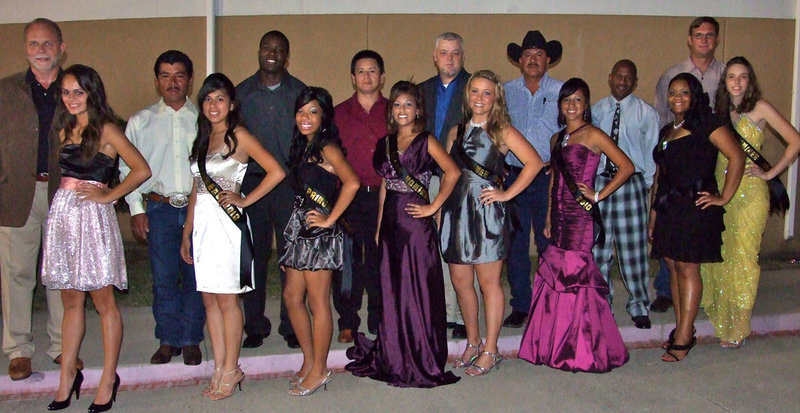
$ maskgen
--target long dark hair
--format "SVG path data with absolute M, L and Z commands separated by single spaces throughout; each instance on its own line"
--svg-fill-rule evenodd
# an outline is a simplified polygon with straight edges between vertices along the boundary
M 319 129 L 310 142 L 306 138 L 295 125 L 289 159 L 286 166 L 290 171 L 294 171 L 305 162 L 323 163 L 322 149 L 332 143 L 340 147 L 343 153 L 345 152 L 340 138 L 338 129 L 334 123 L 334 109 L 331 96 L 325 88 L 307 86 L 300 93 L 295 103 L 295 113 L 312 101 L 317 101 L 322 111 L 321 122 Z
M 236 93 L 234 85 L 228 77 L 221 73 L 213 73 L 206 78 L 198 94 L 197 103 L 199 110 L 197 125 L 197 134 L 192 147 L 190 158 L 191 161 L 195 161 L 201 157 L 205 157 L 208 153 L 209 142 L 211 131 L 211 123 L 205 115 L 203 111 L 203 104 L 206 98 L 210 93 L 220 90 L 226 93 L 233 105 L 227 116 L 227 129 L 224 136 L 224 140 L 226 147 L 230 150 L 222 156 L 226 158 L 235 152 L 238 145 L 238 141 L 233 130 L 240 124 L 240 115 L 238 102 L 236 100 Z
M 424 130 L 427 120 L 427 116 L 425 112 L 425 107 L 424 96 L 419 86 L 409 81 L 402 80 L 397 82 L 392 86 L 389 97 L 387 101 L 386 116 L 386 125 L 388 134 L 396 134 L 398 131 L 398 127 L 393 117 L 392 109 L 394 103 L 401 94 L 407 94 L 412 97 L 417 107 L 418 114 L 414 120 L 413 132 L 420 132 Z
M 557 122 L 560 127 L 566 125 L 566 117 L 561 112 L 561 107 L 562 101 L 578 91 L 581 91 L 584 96 L 585 102 L 585 110 L 583 116 L 583 120 L 592 125 L 592 122 L 590 92 L 588 84 L 581 78 L 574 77 L 565 82 L 560 89 L 557 104 L 558 102 L 558 113 Z
M 397 132 L 397 124 L 394 120 L 394 116 L 392 116 L 392 107 L 399 96 L 405 93 L 413 98 L 419 112 L 414 120 L 413 132 L 421 132 L 425 129 L 425 125 L 428 121 L 428 117 L 425 113 L 425 97 L 422 93 L 422 90 L 414 83 L 404 80 L 402 80 L 392 85 L 392 90 L 389 94 L 389 98 L 386 102 L 386 131 L 391 134 Z
M 715 106 L 715 114 L 721 118 L 729 117 L 729 112 L 734 111 L 741 113 L 746 113 L 752 111 L 757 103 L 761 98 L 761 91 L 757 81 L 756 75 L 750 62 L 745 58 L 741 56 L 737 56 L 732 58 L 727 62 L 726 67 L 720 79 L 716 95 Z M 730 94 L 727 90 L 726 79 L 728 72 L 733 64 L 739 64 L 744 66 L 748 72 L 748 86 L 739 105 L 734 105 L 731 98 Z
M 69 75 L 73 76 L 77 81 L 78 85 L 86 92 L 87 98 L 86 102 L 88 117 L 88 124 L 81 133 L 81 141 L 80 145 L 82 156 L 87 159 L 94 157 L 98 151 L 103 128 L 106 123 L 114 123 L 116 119 L 114 112 L 108 104 L 103 83 L 98 73 L 91 67 L 79 64 L 75 64 L 65 70 L 61 79 Z M 56 111 L 54 117 L 54 129 L 59 130 L 64 130 L 64 141 L 62 145 L 70 140 L 77 123 L 77 117 L 69 113 L 62 99 L 58 99 Z
M 710 107 L 708 94 L 704 91 L 701 82 L 692 74 L 684 72 L 677 75 L 670 80 L 669 86 L 679 80 L 686 81 L 690 91 L 690 105 L 685 114 L 683 128 L 691 132 L 695 132 L 703 119 L 713 115 Z

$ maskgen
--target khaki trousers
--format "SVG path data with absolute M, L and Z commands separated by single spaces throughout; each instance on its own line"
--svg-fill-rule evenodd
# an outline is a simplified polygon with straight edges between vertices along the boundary
M 37 283 L 38 270 L 37 265 L 48 214 L 48 184 L 44 182 L 37 182 L 35 195 L 31 211 L 26 223 L 23 227 L 0 227 L 0 287 L 2 293 L 3 336 L 2 345 L 3 353 L 11 359 L 22 357 L 32 357 L 35 351 L 32 332 L 32 307 L 33 293 Z M 61 324 L 63 316 L 63 309 L 59 290 L 46 290 L 48 310 L 47 332 L 51 342 L 46 353 L 54 360 L 61 352 Z

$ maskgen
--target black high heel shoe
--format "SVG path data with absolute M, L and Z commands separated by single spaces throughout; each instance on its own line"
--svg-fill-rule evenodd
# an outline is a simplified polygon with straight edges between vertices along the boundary
M 111 399 L 107 403 L 100 405 L 93 402 L 88 409 L 88 413 L 98 413 L 107 411 L 111 409 L 116 398 L 117 391 L 120 385 L 120 377 L 115 372 L 115 381 L 113 386 Z
M 70 406 L 72 394 L 75 393 L 75 399 L 78 400 L 80 393 L 80 388 L 83 381 L 83 376 L 81 370 L 76 370 L 76 375 L 73 381 L 73 383 L 67 398 L 62 401 L 58 401 L 54 400 L 48 405 L 47 409 L 50 411 L 62 410 Z

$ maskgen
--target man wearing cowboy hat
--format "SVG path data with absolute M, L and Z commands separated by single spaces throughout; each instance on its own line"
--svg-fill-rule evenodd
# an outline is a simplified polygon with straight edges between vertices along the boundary
M 520 45 L 511 42 L 507 47 L 508 58 L 519 64 L 522 76 L 504 84 L 508 108 L 512 123 L 534 147 L 546 165 L 550 160 L 550 139 L 559 129 L 557 122 L 558 110 L 558 95 L 563 82 L 552 78 L 547 74 L 548 66 L 559 60 L 562 54 L 562 44 L 554 40 L 547 42 L 539 31 L 528 31 Z M 504 321 L 503 326 L 517 328 L 524 324 L 530 307 L 532 291 L 530 278 L 531 264 L 529 255 L 530 233 L 533 227 L 538 256 L 541 256 L 548 244 L 543 232 L 546 220 L 549 183 L 548 172 L 543 168 L 530 185 L 514 199 L 519 217 L 519 225 L 514 228 L 508 260 L 507 276 L 511 287 L 511 300 L 512 312 Z M 506 158 L 508 173 L 505 183 L 508 187 L 516 180 L 522 168 L 521 162 L 510 151 Z

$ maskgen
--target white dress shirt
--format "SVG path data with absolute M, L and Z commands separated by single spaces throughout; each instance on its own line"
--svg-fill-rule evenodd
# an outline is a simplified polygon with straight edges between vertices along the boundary
M 127 124 L 125 135 L 140 152 L 149 165 L 153 176 L 125 197 L 130 207 L 131 215 L 136 215 L 145 212 L 143 197 L 152 191 L 165 197 L 175 193 L 190 194 L 193 183 L 189 159 L 191 148 L 197 133 L 197 125 L 198 111 L 195 105 L 187 99 L 185 104 L 177 111 L 167 105 L 160 99 L 158 103 L 138 112 L 130 118 Z M 121 159 L 120 164 L 120 180 L 124 179 L 131 170 Z
M 658 141 L 659 127 L 659 119 L 656 110 L 642 99 L 630 94 L 620 102 L 620 120 L 618 142 L 618 146 L 631 160 L 635 167 L 637 173 L 642 173 L 647 186 L 651 187 L 656 169 L 656 165 L 653 159 L 652 152 Z M 593 104 L 592 109 L 593 124 L 610 136 L 617 100 L 611 95 Z M 606 156 L 602 154 L 597 174 L 604 172 L 606 161 Z
M 673 66 L 666 70 L 659 79 L 656 88 L 656 95 L 654 101 L 654 106 L 658 113 L 661 126 L 674 120 L 674 116 L 669 109 L 668 104 L 667 97 L 670 80 L 676 75 L 680 73 L 687 72 L 695 76 L 701 83 L 705 92 L 709 95 L 710 105 L 713 110 L 715 102 L 715 97 L 718 87 L 720 79 L 726 66 L 714 58 L 705 72 L 701 72 L 699 68 L 691 61 L 691 57 L 686 60 Z

